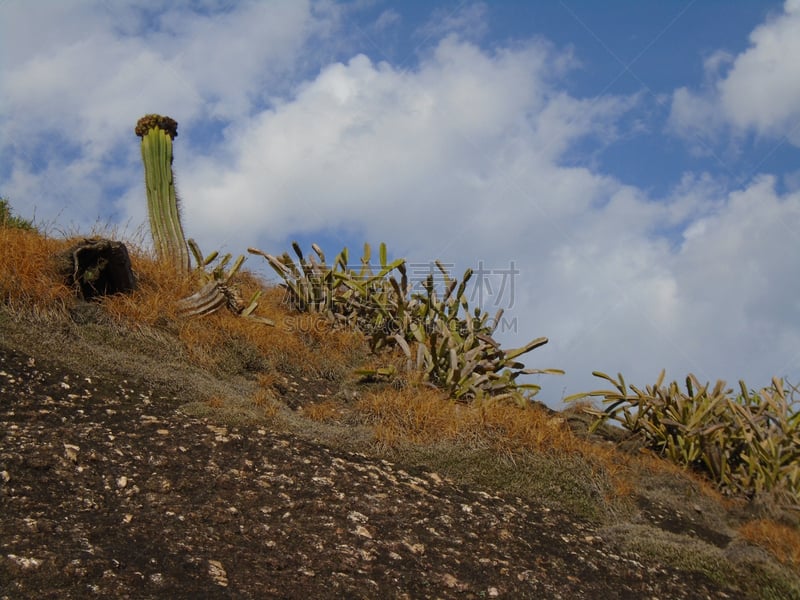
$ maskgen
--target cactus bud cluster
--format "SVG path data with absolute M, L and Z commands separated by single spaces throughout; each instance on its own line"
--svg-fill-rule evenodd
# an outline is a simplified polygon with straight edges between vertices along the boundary
M 148 114 L 139 119 L 135 128 L 135 132 L 138 137 L 143 138 L 151 129 L 158 128 L 164 131 L 173 141 L 177 136 L 177 121 L 169 117 L 156 114 Z

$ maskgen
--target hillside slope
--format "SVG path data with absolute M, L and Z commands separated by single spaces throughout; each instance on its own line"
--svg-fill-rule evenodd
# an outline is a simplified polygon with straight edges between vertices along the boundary
M 242 271 L 230 282 L 245 299 L 261 293 L 255 320 L 223 310 L 201 318 L 181 318 L 177 306 L 209 273 L 182 275 L 133 246 L 131 258 L 137 289 L 84 303 L 64 281 L 64 256 L 75 258 L 73 240 L 53 238 L 6 217 L 0 229 L 0 598 L 168 597 L 295 598 L 488 598 L 800 598 L 800 536 L 796 519 L 772 505 L 722 497 L 709 482 L 651 454 L 617 428 L 600 427 L 600 435 L 587 435 L 587 415 L 578 408 L 560 414 L 536 403 L 517 404 L 496 399 L 458 403 L 404 368 L 405 358 L 390 351 L 372 355 L 360 331 L 333 327 L 320 314 L 297 313 L 284 303 L 284 292 Z M 386 365 L 398 367 L 391 381 L 355 375 L 381 372 Z
M 736 535 L 736 519 L 692 480 L 664 470 L 643 481 L 626 502 L 611 501 L 595 490 L 593 507 L 570 501 L 569 477 L 552 475 L 539 460 L 514 457 L 485 459 L 489 451 L 480 445 L 376 443 L 375 426 L 355 416 L 349 398 L 362 392 L 327 377 L 299 377 L 272 401 L 252 402 L 259 385 L 257 375 L 244 368 L 227 372 L 200 367 L 187 360 L 170 328 L 127 328 L 107 317 L 103 308 L 88 304 L 60 317 L 43 318 L 0 309 L 0 474 L 0 598 L 168 597 L 274 598 L 543 598 L 800 598 L 797 574 Z M 324 418 L 313 418 L 312 401 L 327 391 L 341 409 Z M 538 498 L 535 489 L 551 489 Z

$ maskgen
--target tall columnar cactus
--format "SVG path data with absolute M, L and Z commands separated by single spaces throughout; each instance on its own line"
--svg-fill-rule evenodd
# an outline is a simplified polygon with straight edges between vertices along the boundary
M 188 272 L 190 268 L 189 252 L 181 223 L 172 167 L 173 158 L 172 149 L 172 141 L 177 135 L 177 122 L 169 117 L 152 114 L 148 114 L 138 120 L 135 132 L 141 139 L 141 149 L 145 172 L 145 178 L 150 226 L 156 252 L 160 260 L 168 261 L 179 271 Z

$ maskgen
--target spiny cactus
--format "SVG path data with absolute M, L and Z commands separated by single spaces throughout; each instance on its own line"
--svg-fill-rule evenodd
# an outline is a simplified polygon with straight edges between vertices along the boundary
M 240 255 L 229 269 L 227 268 L 232 258 L 232 254 L 227 254 L 220 258 L 217 251 L 212 252 L 209 256 L 204 256 L 197 243 L 190 237 L 188 244 L 196 263 L 195 275 L 199 281 L 203 283 L 202 287 L 194 294 L 181 300 L 178 304 L 179 313 L 188 317 L 209 314 L 224 306 L 237 315 L 261 322 L 268 325 L 274 325 L 274 321 L 252 314 L 258 305 L 261 292 L 257 291 L 248 303 L 245 302 L 238 287 L 232 281 L 246 258 Z M 216 261 L 216 266 L 209 268 Z
M 141 150 L 144 167 L 149 219 L 156 253 L 160 260 L 169 261 L 178 271 L 188 273 L 190 266 L 188 248 L 181 223 L 172 167 L 173 158 L 172 143 L 177 134 L 177 122 L 171 118 L 155 114 L 148 114 L 138 120 L 135 132 L 141 139 Z
M 584 408 L 585 412 L 597 417 L 589 431 L 593 431 L 605 421 L 612 418 L 629 431 L 643 436 L 647 446 L 674 462 L 707 473 L 723 491 L 753 497 L 765 493 L 772 493 L 782 506 L 800 512 L 800 412 L 795 395 L 797 388 L 784 384 L 782 379 L 774 378 L 771 386 L 750 392 L 744 382 L 740 380 L 740 393 L 736 395 L 719 380 L 712 389 L 708 383 L 704 385 L 691 373 L 686 379 L 684 392 L 676 381 L 664 385 L 665 371 L 661 372 L 655 384 L 642 390 L 633 385 L 627 385 L 621 373 L 617 379 L 596 370 L 594 375 L 611 383 L 614 389 L 599 390 L 570 396 L 564 401 L 572 401 L 587 397 L 601 397 L 607 408 Z
M 424 282 L 424 293 L 414 293 L 408 279 L 405 261 L 401 258 L 389 263 L 385 244 L 381 244 L 379 251 L 380 269 L 375 272 L 370 264 L 371 247 L 365 244 L 360 271 L 348 267 L 348 250 L 344 248 L 330 266 L 325 262 L 325 255 L 318 246 L 312 245 L 315 255 L 305 257 L 295 241 L 292 246 L 300 261 L 296 263 L 287 252 L 277 257 L 249 247 L 247 252 L 262 256 L 284 281 L 288 304 L 300 311 L 319 313 L 337 326 L 351 327 L 365 334 L 371 350 L 376 354 L 397 348 L 406 356 L 406 370 L 420 372 L 423 381 L 447 390 L 453 398 L 463 401 L 481 399 L 512 400 L 524 405 L 539 391 L 539 385 L 517 382 L 519 375 L 542 374 L 564 374 L 560 369 L 528 369 L 516 358 L 547 343 L 547 338 L 538 338 L 517 349 L 503 350 L 491 336 L 502 315 L 500 310 L 493 320 L 480 307 L 470 311 L 465 291 L 472 272 L 469 268 L 460 283 L 451 277 L 439 260 L 436 265 L 444 277 L 445 294 L 439 299 L 432 275 Z M 398 371 L 392 366 L 358 370 L 357 374 L 369 378 L 394 376 Z M 392 273 L 396 271 L 400 276 L 399 281 Z
M 141 138 L 141 149 L 144 166 L 149 218 L 157 259 L 170 263 L 179 273 L 189 274 L 191 267 L 189 249 L 194 254 L 197 266 L 195 273 L 202 286 L 196 293 L 179 301 L 178 310 L 184 316 L 199 316 L 211 313 L 226 305 L 235 314 L 273 325 L 270 320 L 252 314 L 258 304 L 258 292 L 249 303 L 245 305 L 238 287 L 231 282 L 246 258 L 239 256 L 230 269 L 225 271 L 232 255 L 226 255 L 212 271 L 205 269 L 218 258 L 218 251 L 204 258 L 194 240 L 186 240 L 180 220 L 179 206 L 174 184 L 172 142 L 177 135 L 177 122 L 172 118 L 155 114 L 147 114 L 136 123 L 135 134 Z

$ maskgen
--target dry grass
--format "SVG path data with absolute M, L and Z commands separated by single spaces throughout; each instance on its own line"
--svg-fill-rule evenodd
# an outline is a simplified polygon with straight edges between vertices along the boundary
M 796 526 L 791 526 L 764 519 L 749 521 L 739 528 L 739 533 L 744 539 L 765 549 L 775 556 L 780 562 L 795 569 L 800 569 L 800 529 Z
M 0 300 L 14 310 L 44 313 L 62 310 L 72 295 L 71 290 L 58 280 L 54 258 L 58 253 L 67 249 L 70 242 L 45 237 L 35 232 L 16 229 L 0 228 Z
M 426 387 L 410 387 L 399 390 L 388 390 L 375 394 L 370 394 L 359 401 L 356 408 L 368 422 L 375 423 L 377 440 L 388 445 L 397 439 L 417 443 L 428 443 L 442 440 L 483 442 L 492 446 L 501 452 L 510 453 L 523 449 L 539 451 L 572 452 L 580 443 L 559 418 L 551 416 L 536 407 L 526 408 L 500 403 L 481 403 L 463 404 L 452 401 L 441 391 Z
M 264 409 L 265 413 L 268 417 L 273 417 L 279 412 L 279 405 L 272 394 L 267 389 L 260 389 L 252 397 L 252 403 L 257 407 Z
M 619 450 L 614 444 L 591 441 L 575 434 L 560 414 L 552 414 L 537 406 L 524 407 L 500 402 L 463 404 L 452 401 L 441 391 L 422 386 L 412 386 L 399 390 L 387 390 L 365 396 L 356 404 L 355 409 L 362 419 L 373 427 L 375 439 L 379 445 L 390 448 L 407 443 L 423 445 L 439 444 L 444 441 L 477 448 L 487 448 L 503 456 L 512 457 L 527 453 L 578 457 L 589 467 L 593 477 L 609 481 L 613 498 L 623 500 L 633 495 L 644 477 L 662 476 L 688 482 L 701 494 L 722 507 L 731 508 L 735 502 L 721 494 L 712 482 L 698 474 L 661 458 L 648 451 L 630 453 Z
M 363 337 L 352 332 L 334 331 L 319 316 L 292 314 L 282 303 L 283 289 L 267 287 L 256 277 L 246 272 L 239 274 L 236 281 L 244 298 L 249 299 L 260 289 L 262 296 L 256 314 L 273 320 L 276 324 L 274 328 L 253 320 L 240 318 L 224 310 L 200 319 L 181 320 L 176 313 L 176 301 L 192 293 L 199 286 L 192 277 L 175 272 L 171 267 L 158 262 L 147 252 L 131 244 L 129 251 L 138 286 L 132 294 L 111 296 L 102 300 L 104 311 L 120 324 L 132 325 L 134 329 L 145 327 L 160 327 L 176 331 L 192 359 L 201 366 L 229 371 L 245 371 L 274 370 L 302 376 L 336 378 L 349 371 L 356 360 L 365 355 Z M 57 240 L 32 231 L 0 227 L 0 301 L 12 310 L 51 314 L 74 302 L 74 293 L 62 281 L 57 272 L 55 257 L 78 239 Z
M 206 405 L 212 408 L 223 408 L 226 404 L 225 399 L 217 395 L 214 395 L 205 400 Z
M 177 316 L 175 307 L 178 300 L 193 293 L 193 284 L 190 277 L 177 272 L 169 265 L 158 262 L 145 251 L 129 248 L 133 270 L 137 279 L 137 288 L 132 294 L 120 294 L 103 299 L 104 309 L 117 320 L 139 324 L 154 325 L 166 319 L 175 319 Z
M 244 319 L 224 310 L 197 319 L 179 320 L 175 310 L 177 300 L 188 296 L 199 286 L 192 277 L 179 274 L 142 253 L 134 253 L 131 258 L 138 280 L 138 288 L 132 295 L 120 295 L 104 299 L 106 310 L 117 319 L 139 324 L 155 325 L 172 324 L 194 361 L 205 367 L 233 371 L 241 370 L 255 372 L 274 369 L 282 372 L 315 376 L 336 376 L 349 367 L 363 349 L 363 338 L 350 332 L 333 331 L 319 316 L 293 314 L 282 304 L 283 292 L 280 288 L 268 287 L 248 271 L 238 274 L 235 281 L 246 300 L 260 290 L 259 306 L 254 314 L 275 321 L 275 327 L 250 319 Z
M 246 371 L 256 372 L 273 370 L 297 376 L 337 378 L 352 369 L 355 361 L 363 352 L 363 338 L 348 332 L 334 331 L 319 317 L 312 315 L 292 315 L 274 301 L 275 292 L 267 290 L 256 314 L 270 319 L 276 323 L 274 327 L 253 320 L 240 318 L 224 310 L 202 318 L 178 321 L 178 334 L 192 357 L 197 363 L 210 368 L 223 367 L 227 364 L 240 366 Z M 297 329 L 297 321 L 307 322 L 307 329 Z
M 324 401 L 310 404 L 304 407 L 303 412 L 304 416 L 313 421 L 324 422 L 336 420 L 341 417 L 342 413 L 341 403 L 331 400 Z
M 408 442 L 421 445 L 438 444 L 445 441 L 477 448 L 487 448 L 500 455 L 512 458 L 523 453 L 536 453 L 559 457 L 580 456 L 598 478 L 607 478 L 612 484 L 614 494 L 620 498 L 629 496 L 635 487 L 635 466 L 631 464 L 632 458 L 609 446 L 589 442 L 575 435 L 569 428 L 564 419 L 537 406 L 524 407 L 500 402 L 463 404 L 452 401 L 441 391 L 425 387 L 410 387 L 402 390 L 392 390 L 366 396 L 357 403 L 356 410 L 366 422 L 372 424 L 376 441 L 383 446 L 391 447 Z

